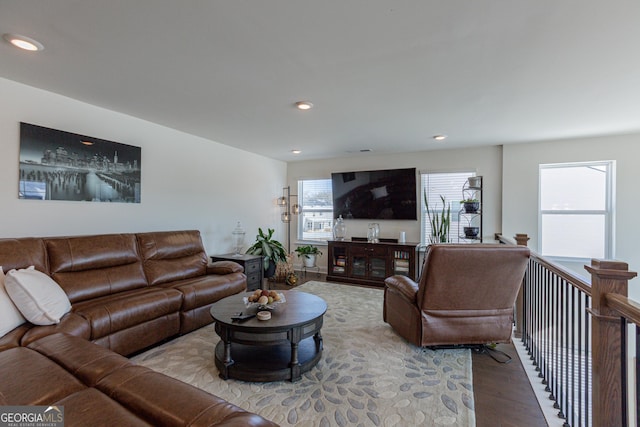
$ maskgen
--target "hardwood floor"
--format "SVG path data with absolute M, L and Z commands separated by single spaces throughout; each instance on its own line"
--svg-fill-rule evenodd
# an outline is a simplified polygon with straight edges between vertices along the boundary
M 500 344 L 495 348 L 506 353 L 512 357 L 511 363 L 505 364 L 498 363 L 487 354 L 473 354 L 472 358 L 473 374 L 474 399 L 476 415 L 476 427 L 546 427 L 547 424 L 521 362 L 513 344 Z
M 496 348 L 512 356 L 512 362 L 507 364 L 498 363 L 487 354 L 472 354 L 474 397 L 476 418 L 476 427 L 547 427 L 547 424 L 521 362 L 513 344 L 500 344 Z M 326 281 L 325 275 L 307 272 L 306 279 L 302 273 L 298 272 L 299 284 L 312 280 Z M 273 289 L 290 289 L 291 287 L 283 283 L 268 282 L 268 288 Z

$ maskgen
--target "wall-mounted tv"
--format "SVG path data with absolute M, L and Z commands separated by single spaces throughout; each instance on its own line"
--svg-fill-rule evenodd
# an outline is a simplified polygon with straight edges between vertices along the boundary
M 334 219 L 341 215 L 346 219 L 364 219 L 417 220 L 417 196 L 416 187 L 417 177 L 415 168 L 398 169 L 349 172 L 332 173 L 333 211 Z

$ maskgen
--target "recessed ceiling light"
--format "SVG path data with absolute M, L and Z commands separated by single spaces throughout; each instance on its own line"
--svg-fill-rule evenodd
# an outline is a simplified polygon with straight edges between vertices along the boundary
M 442 141 L 446 139 L 447 137 L 447 135 L 435 135 L 434 134 L 433 139 L 437 141 Z
M 298 149 L 294 149 L 290 151 L 292 152 L 290 153 L 295 154 L 300 154 L 302 151 Z
M 19 48 L 24 50 L 31 51 L 41 51 L 45 48 L 42 44 L 35 40 L 25 36 L 14 34 L 4 33 L 3 37 L 6 41 Z
M 90 146 L 95 144 L 93 143 L 95 142 L 90 141 L 82 140 L 83 141 L 79 141 L 84 145 Z
M 297 108 L 300 110 L 308 110 L 312 108 L 313 106 L 313 104 L 311 102 L 307 101 L 300 101 L 295 103 L 296 108 Z

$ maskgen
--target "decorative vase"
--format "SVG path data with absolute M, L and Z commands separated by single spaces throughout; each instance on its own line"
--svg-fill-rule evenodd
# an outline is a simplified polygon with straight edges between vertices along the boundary
M 345 239 L 346 235 L 346 225 L 343 220 L 342 215 L 338 215 L 340 216 L 337 218 L 333 227 L 333 234 L 334 240 L 341 241 Z
M 232 232 L 233 240 L 235 251 L 234 257 L 240 257 L 242 256 L 241 252 L 244 240 L 245 235 L 245 231 L 242 226 L 240 221 L 238 221 L 236 227 Z
M 370 243 L 378 243 L 379 241 L 380 228 L 378 223 L 369 223 L 368 226 L 368 233 L 367 235 L 369 244 Z

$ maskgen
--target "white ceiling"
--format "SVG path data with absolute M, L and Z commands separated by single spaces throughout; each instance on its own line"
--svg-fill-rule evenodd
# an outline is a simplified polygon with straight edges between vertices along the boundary
M 283 161 L 366 155 L 359 151 L 369 149 L 378 154 L 508 143 L 640 131 L 640 0 L 111 0 L 0 0 L 0 33 L 19 33 L 39 40 L 46 48 L 37 54 L 19 51 L 4 41 L 0 44 L 0 76 Z M 292 108 L 298 100 L 310 100 L 316 107 L 305 113 Z M 445 142 L 434 142 L 431 136 L 443 133 L 450 136 Z M 302 155 L 292 155 L 291 149 L 302 149 Z

